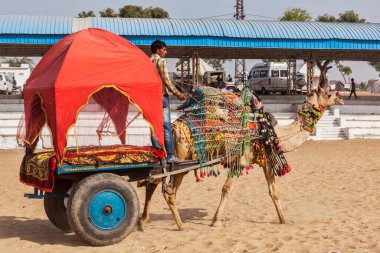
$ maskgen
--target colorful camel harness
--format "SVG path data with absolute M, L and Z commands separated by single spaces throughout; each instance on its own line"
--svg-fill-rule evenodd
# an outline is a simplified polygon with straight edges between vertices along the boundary
M 301 123 L 303 129 L 311 133 L 313 133 L 316 127 L 316 125 L 319 120 L 322 116 L 323 114 L 325 109 L 320 105 L 318 107 L 306 101 L 305 101 L 302 107 L 302 108 L 298 113 L 297 118 Z
M 188 106 L 185 111 L 173 125 L 173 128 L 181 129 L 184 136 L 180 137 L 190 150 L 192 159 L 198 159 L 201 164 L 219 156 L 219 154 L 225 154 L 225 164 L 229 169 L 228 176 L 231 177 L 243 175 L 245 169 L 247 174 L 249 170 L 253 168 L 252 164 L 256 163 L 263 167 L 269 164 L 277 176 L 282 176 L 289 172 L 291 169 L 284 156 L 276 134 L 270 122 L 270 114 L 264 112 L 258 100 L 248 88 L 243 90 L 240 98 L 231 93 L 222 93 L 217 89 L 209 87 L 202 87 L 195 90 L 195 96 L 199 99 Z M 214 175 L 215 176 L 220 174 L 218 168 L 201 167 L 201 177 Z M 240 166 L 240 161 L 243 156 L 250 165 L 244 167 Z M 253 158 L 249 159 L 246 151 L 250 148 L 253 153 Z

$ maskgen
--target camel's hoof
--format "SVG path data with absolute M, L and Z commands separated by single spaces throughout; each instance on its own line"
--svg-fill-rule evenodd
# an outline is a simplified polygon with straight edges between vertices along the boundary
M 280 221 L 280 224 L 286 224 L 286 222 L 287 221 L 284 220 Z
M 222 223 L 219 219 L 219 221 L 213 221 L 211 225 L 213 227 L 222 227 Z

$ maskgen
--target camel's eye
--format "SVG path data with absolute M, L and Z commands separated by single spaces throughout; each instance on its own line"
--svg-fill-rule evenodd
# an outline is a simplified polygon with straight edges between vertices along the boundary
M 331 98 L 332 95 L 330 94 L 326 95 L 329 97 L 327 98 Z

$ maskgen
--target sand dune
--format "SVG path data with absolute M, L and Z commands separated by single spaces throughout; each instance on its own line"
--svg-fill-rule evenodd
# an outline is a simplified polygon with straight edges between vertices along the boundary
M 18 170 L 24 151 L 0 151 L 0 252 L 71 252 L 76 251 L 85 253 L 98 252 L 317 252 L 380 252 L 380 141 L 358 140 L 359 141 L 308 142 L 295 152 L 286 155 L 293 168 L 291 173 L 277 180 L 280 191 L 280 197 L 287 221 L 284 225 L 279 224 L 273 203 L 269 197 L 265 179 L 262 170 L 257 167 L 248 175 L 243 176 L 238 180 L 231 199 L 227 204 L 223 217 L 223 228 L 215 228 L 209 226 L 219 201 L 221 188 L 225 180 L 226 172 L 217 178 L 209 178 L 201 183 L 196 183 L 192 173 L 186 176 L 178 194 L 178 207 L 186 227 L 186 231 L 178 231 L 170 212 L 159 190 L 153 198 L 151 221 L 146 227 L 145 232 L 136 231 L 119 244 L 98 248 L 88 246 L 74 234 L 65 235 L 48 221 L 43 209 L 42 200 L 31 200 L 23 197 L 23 193 L 32 192 L 32 188 L 18 182 Z M 144 199 L 144 188 L 138 188 L 141 210 Z

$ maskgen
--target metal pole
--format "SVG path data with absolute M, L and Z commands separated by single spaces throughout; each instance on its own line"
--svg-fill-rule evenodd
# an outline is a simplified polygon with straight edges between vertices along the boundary
M 287 93 L 288 95 L 292 93 L 290 92 L 293 90 L 295 90 L 296 82 L 296 60 L 294 59 L 288 59 L 287 62 L 287 66 L 288 74 L 287 79 L 288 89 Z
M 198 85 L 199 81 L 198 75 L 199 71 L 199 55 L 197 50 L 195 50 L 193 51 L 192 60 L 192 66 L 193 84 L 193 90 L 195 90 L 197 85 Z
M 313 77 L 313 72 L 315 64 L 316 61 L 311 53 L 308 54 L 307 63 L 307 93 L 310 93 L 312 85 Z
M 235 83 L 236 85 L 241 84 L 245 85 L 246 81 L 246 68 L 245 59 L 235 59 Z M 237 0 L 236 3 L 236 12 L 234 16 L 235 19 L 236 17 L 236 20 L 244 20 L 245 16 L 244 11 L 244 5 L 243 0 Z
M 185 88 L 188 93 L 191 89 L 190 84 L 190 57 L 188 56 L 182 56 L 181 59 L 181 82 L 182 84 Z

